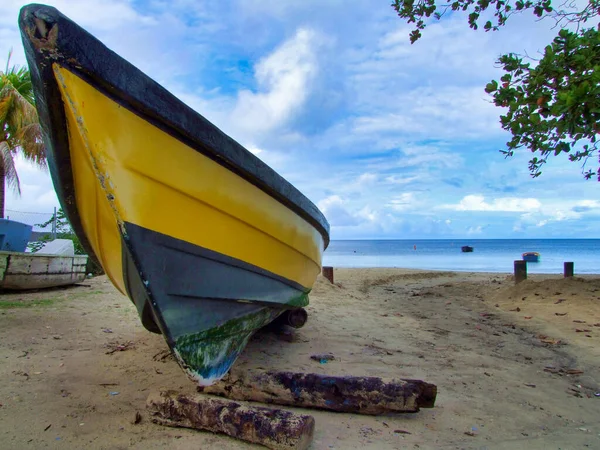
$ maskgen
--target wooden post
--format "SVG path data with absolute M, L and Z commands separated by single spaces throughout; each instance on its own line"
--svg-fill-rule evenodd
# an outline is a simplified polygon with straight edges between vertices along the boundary
M 307 311 L 303 308 L 296 308 L 285 311 L 276 319 L 272 322 L 273 326 L 287 325 L 297 329 L 302 327 L 306 324 L 308 317 Z
M 172 391 L 163 391 L 159 393 L 151 393 L 147 400 L 147 407 L 152 415 L 153 422 L 166 426 L 183 427 L 220 433 L 249 442 L 259 444 L 272 449 L 281 450 L 304 450 L 309 447 L 313 437 L 315 422 L 313 417 L 309 415 L 301 415 L 289 411 L 246 405 L 227 400 L 200 395 L 190 396 L 178 394 Z
M 374 415 L 393 412 L 418 412 L 420 408 L 433 408 L 437 393 L 437 386 L 420 380 L 405 379 L 385 381 L 377 377 L 331 376 L 311 373 L 276 372 L 278 371 L 262 372 L 232 371 L 222 380 L 214 385 L 201 388 L 203 393 L 217 395 L 236 400 L 242 400 L 309 408 L 324 409 L 333 411 Z
M 323 266 L 322 271 L 323 276 L 327 279 L 333 284 L 334 282 L 334 278 L 333 267 L 327 266 Z
M 564 262 L 564 276 L 565 278 L 574 276 L 574 262 Z
M 526 261 L 522 260 L 515 260 L 514 263 L 514 268 L 515 284 L 517 284 L 527 279 L 527 265 Z

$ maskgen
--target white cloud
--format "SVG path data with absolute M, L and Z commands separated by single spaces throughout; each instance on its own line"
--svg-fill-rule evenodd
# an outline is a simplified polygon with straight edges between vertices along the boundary
M 7 190 L 6 203 L 5 207 L 14 220 L 22 220 L 27 219 L 29 215 L 22 216 L 22 213 L 40 213 L 47 214 L 52 213 L 53 209 L 59 205 L 51 180 L 47 171 L 43 171 L 26 161 L 18 155 L 15 159 L 15 164 L 20 181 L 21 191 L 21 196 L 17 195 L 13 190 Z
M 263 153 L 263 150 L 253 145 L 250 145 L 246 146 L 246 148 L 247 150 L 256 155 Z
M 404 185 L 409 184 L 420 179 L 420 177 L 418 176 L 410 176 L 404 177 L 397 175 L 392 175 L 387 177 L 386 176 L 385 181 L 388 183 L 398 185 Z
M 299 29 L 293 37 L 278 48 L 271 54 L 260 61 L 255 68 L 255 75 L 258 86 L 258 92 L 243 90 L 238 95 L 238 102 L 232 115 L 232 119 L 237 123 L 239 127 L 255 133 L 266 132 L 285 123 L 295 114 L 305 101 L 310 89 L 310 83 L 318 70 L 314 53 L 318 44 L 316 33 L 309 29 Z
M 405 211 L 415 207 L 416 201 L 415 193 L 410 192 L 406 192 L 408 193 L 403 193 L 398 196 L 394 197 L 388 204 L 389 207 L 396 211 Z
M 367 172 L 362 174 L 358 177 L 357 182 L 360 185 L 370 185 L 374 183 L 378 180 L 378 176 L 376 174 Z
M 144 5 L 150 7 L 147 13 L 140 12 L 139 5 L 129 0 L 47 0 L 45 4 L 56 7 L 60 12 L 98 38 L 108 47 L 158 81 L 167 86 L 171 83 L 175 83 L 176 78 L 192 70 L 189 63 L 193 58 L 193 52 L 198 50 L 198 45 L 195 41 L 196 35 L 190 34 L 185 22 L 185 17 L 176 17 L 167 6 L 160 2 Z M 23 65 L 26 63 L 18 29 L 18 17 L 20 8 L 31 2 L 23 0 L 2 0 L 0 4 L 0 62 L 7 54 L 10 47 L 14 48 L 13 64 Z M 152 10 L 152 6 L 160 9 L 162 5 L 165 9 Z
M 467 234 L 471 235 L 476 234 L 481 234 L 483 230 L 482 226 L 476 226 L 474 227 L 469 227 L 467 230 Z
M 402 91 L 394 95 L 394 103 L 387 108 L 389 112 L 364 115 L 356 118 L 352 125 L 352 131 L 359 134 L 397 133 L 415 138 L 438 139 L 470 139 L 493 135 L 500 136 L 504 133 L 501 129 L 498 119 L 499 111 L 489 100 L 482 87 L 479 83 L 475 86 L 463 87 L 453 86 L 423 87 Z
M 367 221 L 372 223 L 377 221 L 379 216 L 380 216 L 379 212 L 378 212 L 374 210 L 368 205 L 366 205 L 358 212 L 357 216 L 366 219 Z
M 418 145 L 410 144 L 401 146 L 401 155 L 395 162 L 395 167 L 421 167 L 425 166 L 429 168 L 436 167 L 441 167 L 449 169 L 458 167 L 463 164 L 463 160 L 462 156 L 451 150 L 440 146 L 426 145 Z
M 359 221 L 358 218 L 347 210 L 345 206 L 347 202 L 337 195 L 333 195 L 318 202 L 318 206 L 327 218 L 331 226 L 341 227 L 358 225 Z
M 452 209 L 458 211 L 481 211 L 523 212 L 527 212 L 540 209 L 542 205 L 538 199 L 532 198 L 524 198 L 506 197 L 493 199 L 491 202 L 486 202 L 485 197 L 481 195 L 467 195 L 457 204 L 442 205 L 441 208 Z
M 142 15 L 133 8 L 130 1 L 124 0 L 47 0 L 44 3 L 57 9 L 74 21 L 86 27 L 92 27 L 96 29 L 107 30 L 115 29 L 120 27 L 124 24 L 136 21 L 144 23 L 153 24 L 157 22 L 152 18 Z M 4 0 L 0 6 L 0 25 L 13 26 L 17 23 L 19 10 L 29 2 L 18 0 Z
M 506 140 L 498 125 L 499 110 L 490 104 L 482 87 L 500 73 L 493 63 L 505 51 L 526 51 L 533 56 L 555 33 L 549 26 L 515 16 L 504 30 L 497 33 L 472 32 L 463 17 L 450 17 L 427 26 L 422 39 L 412 46 L 408 39 L 409 26 L 396 16 L 389 5 L 357 0 L 350 6 L 342 0 L 321 3 L 316 0 L 249 0 L 229 2 L 184 0 L 140 2 L 128 0 L 51 0 L 63 13 L 80 23 L 107 45 L 147 73 L 286 178 L 321 207 L 332 224 L 333 238 L 422 237 L 456 236 L 474 233 L 481 237 L 530 237 L 561 234 L 576 236 L 579 230 L 592 230 L 600 215 L 600 184 L 585 183 L 578 176 L 568 177 L 568 164 L 549 162 L 542 177 L 531 181 L 526 170 L 529 157 L 525 151 L 506 162 L 498 152 Z M 51 211 L 55 201 L 49 176 L 19 165 L 24 190 L 21 199 L 7 199 L 14 209 Z M 0 0 L 0 59 L 10 46 L 15 47 L 15 63 L 24 63 L 16 21 L 19 7 L 26 1 Z M 477 212 L 477 226 L 473 225 L 471 211 Z
M 582 212 L 587 211 L 600 210 L 600 201 L 596 200 L 581 200 L 576 202 L 572 209 L 576 212 Z
M 576 219 L 580 218 L 581 214 L 577 212 L 567 209 L 562 210 L 560 209 L 554 209 L 556 210 L 543 211 L 548 215 L 550 220 L 557 222 Z

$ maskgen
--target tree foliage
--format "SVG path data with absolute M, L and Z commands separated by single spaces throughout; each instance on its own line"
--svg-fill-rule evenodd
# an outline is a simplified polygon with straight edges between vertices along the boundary
M 10 52 L 5 70 L 0 72 L 0 217 L 4 217 L 5 189 L 5 183 L 20 195 L 20 184 L 14 160 L 19 153 L 26 159 L 43 168 L 46 168 L 46 155 L 36 108 L 34 104 L 34 94 L 29 72 L 26 68 L 16 66 L 10 67 Z
M 574 3 L 562 3 L 558 9 L 553 6 L 551 0 L 524 1 L 520 0 L 460 0 L 442 4 L 432 0 L 395 0 L 392 5 L 400 17 L 416 25 L 409 37 L 412 44 L 417 41 L 426 27 L 428 18 L 439 19 L 450 12 L 465 12 L 470 29 L 478 29 L 482 22 L 485 31 L 496 31 L 506 24 L 507 20 L 516 13 L 530 12 L 537 18 L 552 18 L 560 30 L 552 42 L 545 47 L 540 60 L 536 61 L 514 53 L 503 55 L 497 60 L 504 73 L 499 81 L 493 80 L 484 88 L 492 97 L 495 105 L 506 109 L 506 114 L 499 116 L 502 127 L 513 135 L 507 143 L 507 148 L 500 151 L 507 156 L 512 156 L 515 150 L 523 148 L 535 153 L 529 163 L 530 175 L 537 177 L 548 157 L 566 153 L 571 161 L 582 162 L 582 173 L 587 180 L 595 176 L 600 182 L 600 164 L 588 165 L 591 157 L 598 158 L 598 146 L 597 137 L 600 133 L 600 31 L 596 28 L 585 28 L 586 22 L 598 18 L 600 11 L 600 0 L 592 0 L 581 10 L 574 10 Z

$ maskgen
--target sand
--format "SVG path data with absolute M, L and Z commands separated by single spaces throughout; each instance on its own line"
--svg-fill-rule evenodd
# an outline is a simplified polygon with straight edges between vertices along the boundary
M 335 269 L 335 285 L 320 277 L 312 294 L 307 325 L 290 336 L 264 330 L 255 336 L 232 370 L 256 368 L 392 378 L 418 378 L 438 385 L 437 406 L 412 414 L 393 414 L 376 417 L 303 410 L 315 416 L 316 428 L 312 449 L 472 448 L 513 449 L 600 448 L 600 356 L 600 276 L 589 276 L 564 279 L 559 275 L 534 275 L 517 286 L 508 274 L 438 272 L 391 269 Z M 80 286 L 30 293 L 2 294 L 0 300 L 0 447 L 4 449 L 153 449 L 158 448 L 185 449 L 260 448 L 223 436 L 184 429 L 167 428 L 152 424 L 144 408 L 148 394 L 163 387 L 193 394 L 196 389 L 170 355 L 162 337 L 143 330 L 134 307 L 103 277 L 97 277 Z M 336 359 L 323 365 L 309 358 L 312 354 L 332 352 Z M 134 424 L 138 411 L 142 422 Z

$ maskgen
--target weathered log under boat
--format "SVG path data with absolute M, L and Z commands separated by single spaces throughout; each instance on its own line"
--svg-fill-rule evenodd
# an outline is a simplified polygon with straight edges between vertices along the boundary
M 203 386 L 214 383 L 227 372 L 254 332 L 285 312 L 308 304 L 308 295 L 321 268 L 322 254 L 329 242 L 329 225 L 319 209 L 282 177 L 192 109 L 51 6 L 31 5 L 22 8 L 19 22 L 47 148 L 49 169 L 61 204 L 88 254 L 99 261 L 114 285 L 135 303 L 143 325 L 152 332 L 162 333 L 183 369 Z

